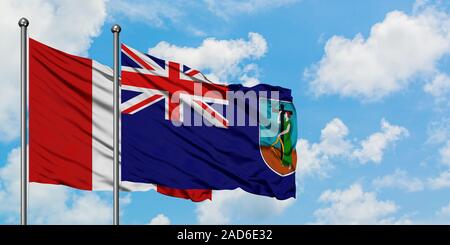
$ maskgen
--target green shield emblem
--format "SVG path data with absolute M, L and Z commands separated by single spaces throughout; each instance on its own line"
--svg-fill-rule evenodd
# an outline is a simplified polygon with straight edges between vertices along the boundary
M 260 110 L 259 131 L 259 144 L 261 155 L 263 159 L 269 168 L 279 175 L 284 176 L 294 173 L 296 168 L 297 160 L 296 144 L 297 140 L 297 120 L 295 108 L 292 102 L 283 101 L 263 98 L 260 98 L 259 103 Z

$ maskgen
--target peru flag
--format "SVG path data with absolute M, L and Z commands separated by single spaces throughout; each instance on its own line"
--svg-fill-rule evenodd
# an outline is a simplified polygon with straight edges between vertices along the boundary
M 29 43 L 29 181 L 33 182 L 64 185 L 83 190 L 112 190 L 113 178 L 113 95 L 112 70 L 90 59 L 74 56 L 49 47 L 30 38 Z M 175 189 L 147 184 L 121 181 L 121 189 L 127 191 L 146 191 L 154 188 L 159 192 L 167 195 L 199 201 L 211 199 L 211 190 L 199 190 L 195 189 L 185 190 Z

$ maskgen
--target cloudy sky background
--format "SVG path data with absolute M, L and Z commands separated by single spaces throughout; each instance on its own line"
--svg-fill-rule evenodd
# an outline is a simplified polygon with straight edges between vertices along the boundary
M 194 203 L 153 193 L 121 193 L 122 224 L 411 224 L 450 223 L 450 2 L 435 0 L 365 0 L 320 1 L 312 0 L 246 0 L 197 1 L 91 0 L 80 1 L 60 0 L 0 0 L 0 26 L 2 33 L 0 40 L 1 67 L 0 126 L 0 224 L 17 224 L 19 219 L 19 36 L 18 18 L 25 15 L 30 21 L 30 36 L 66 52 L 89 57 L 107 65 L 112 65 L 112 44 L 111 25 L 118 22 L 122 26 L 121 41 L 135 48 L 161 57 L 180 61 L 205 72 L 213 80 L 250 85 L 267 83 L 292 89 L 299 122 L 297 185 L 297 199 L 281 201 L 249 194 L 239 190 L 213 192 L 213 202 Z M 105 192 L 85 192 L 59 186 L 31 184 L 29 217 L 32 224 L 109 224 L 112 220 L 112 194 Z

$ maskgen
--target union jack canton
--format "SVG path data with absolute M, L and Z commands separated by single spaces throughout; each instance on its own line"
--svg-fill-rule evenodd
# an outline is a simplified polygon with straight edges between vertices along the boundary
M 121 86 L 122 90 L 135 91 L 138 95 L 122 103 L 121 110 L 123 114 L 134 114 L 162 100 L 165 100 L 165 119 L 173 121 L 183 122 L 183 105 L 189 106 L 196 112 L 203 116 L 203 118 L 215 126 L 224 128 L 228 128 L 228 121 L 223 115 L 210 105 L 211 103 L 223 105 L 229 104 L 226 97 L 227 86 L 212 83 L 199 71 L 191 68 L 186 65 L 171 61 L 167 61 L 150 55 L 139 52 L 132 48 L 122 44 L 122 71 Z

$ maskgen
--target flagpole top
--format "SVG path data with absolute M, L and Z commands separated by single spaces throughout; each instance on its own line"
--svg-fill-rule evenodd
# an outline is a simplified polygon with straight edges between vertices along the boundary
M 121 29 L 120 25 L 116 24 L 112 26 L 111 31 L 113 33 L 120 33 Z
M 29 23 L 28 19 L 27 19 L 23 17 L 19 20 L 18 25 L 21 27 L 26 27 L 30 24 Z

